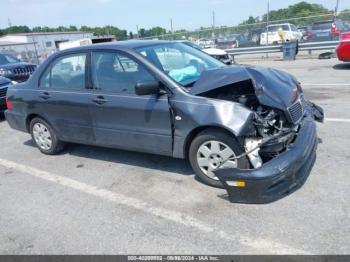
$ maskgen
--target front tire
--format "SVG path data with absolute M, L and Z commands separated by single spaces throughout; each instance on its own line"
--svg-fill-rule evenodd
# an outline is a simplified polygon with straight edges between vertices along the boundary
M 233 168 L 248 169 L 250 165 L 246 156 L 235 160 L 228 160 L 245 152 L 234 137 L 222 132 L 215 130 L 206 130 L 197 135 L 191 143 L 189 151 L 189 161 L 198 179 L 206 184 L 214 187 L 223 188 L 222 184 L 212 171 L 218 168 Z
M 33 119 L 32 119 L 30 123 L 30 132 L 33 140 L 36 145 L 41 152 L 48 155 L 54 155 L 62 151 L 64 147 L 64 143 L 58 139 L 56 134 L 51 126 L 44 120 L 41 118 L 37 117 Z

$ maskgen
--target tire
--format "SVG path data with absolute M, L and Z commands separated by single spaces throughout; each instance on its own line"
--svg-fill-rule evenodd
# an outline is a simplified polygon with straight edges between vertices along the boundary
M 48 155 L 53 155 L 57 154 L 63 150 L 65 145 L 63 142 L 58 139 L 56 134 L 52 127 L 44 120 L 41 118 L 37 117 L 33 119 L 32 119 L 30 123 L 30 132 L 33 140 L 36 145 L 41 152 Z
M 223 158 L 227 158 L 228 155 L 234 156 L 233 155 L 237 156 L 245 152 L 234 137 L 230 135 L 220 131 L 209 129 L 198 134 L 193 140 L 189 149 L 189 160 L 193 170 L 197 178 L 204 183 L 210 186 L 221 188 L 223 188 L 222 184 L 210 169 L 221 166 Z M 228 161 L 220 168 L 228 168 L 230 167 L 244 169 L 248 169 L 250 165 L 247 157 L 243 157 L 233 161 Z M 208 165 L 208 167 L 202 165 L 203 163 Z M 219 148 L 219 150 L 215 149 Z

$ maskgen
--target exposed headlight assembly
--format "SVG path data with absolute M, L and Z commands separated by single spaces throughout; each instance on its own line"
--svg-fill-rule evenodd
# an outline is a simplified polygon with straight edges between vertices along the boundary
M 0 75 L 7 75 L 12 74 L 12 71 L 7 69 L 1 68 L 0 69 Z

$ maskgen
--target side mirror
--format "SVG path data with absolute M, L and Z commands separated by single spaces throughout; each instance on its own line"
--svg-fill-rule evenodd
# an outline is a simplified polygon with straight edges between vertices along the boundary
M 148 95 L 159 94 L 160 92 L 160 85 L 158 81 L 140 81 L 136 83 L 135 88 L 135 93 L 140 96 L 144 95 Z

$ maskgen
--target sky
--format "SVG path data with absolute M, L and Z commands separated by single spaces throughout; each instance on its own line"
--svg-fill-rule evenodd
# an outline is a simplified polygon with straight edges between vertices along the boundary
M 173 21 L 173 26 L 175 30 L 180 29 L 195 30 L 202 26 L 211 26 L 212 22 L 212 12 L 215 11 L 216 22 L 216 26 L 233 26 L 246 19 L 251 15 L 255 17 L 266 13 L 267 5 L 267 0 L 0 0 L 1 11 L 0 22 L 0 28 L 8 27 L 9 21 L 14 25 L 26 25 L 30 27 L 39 26 L 48 26 L 55 27 L 61 25 L 65 26 L 74 25 L 80 27 L 81 25 L 94 26 L 112 25 L 130 31 L 136 32 L 136 24 L 141 28 L 149 28 L 155 26 L 161 26 L 170 30 L 170 17 Z M 287 7 L 288 5 L 300 2 L 302 0 L 270 0 L 270 10 Z M 337 0 L 308 0 L 308 2 L 321 4 L 330 9 L 334 9 Z M 339 10 L 350 8 L 350 0 L 340 0 Z

